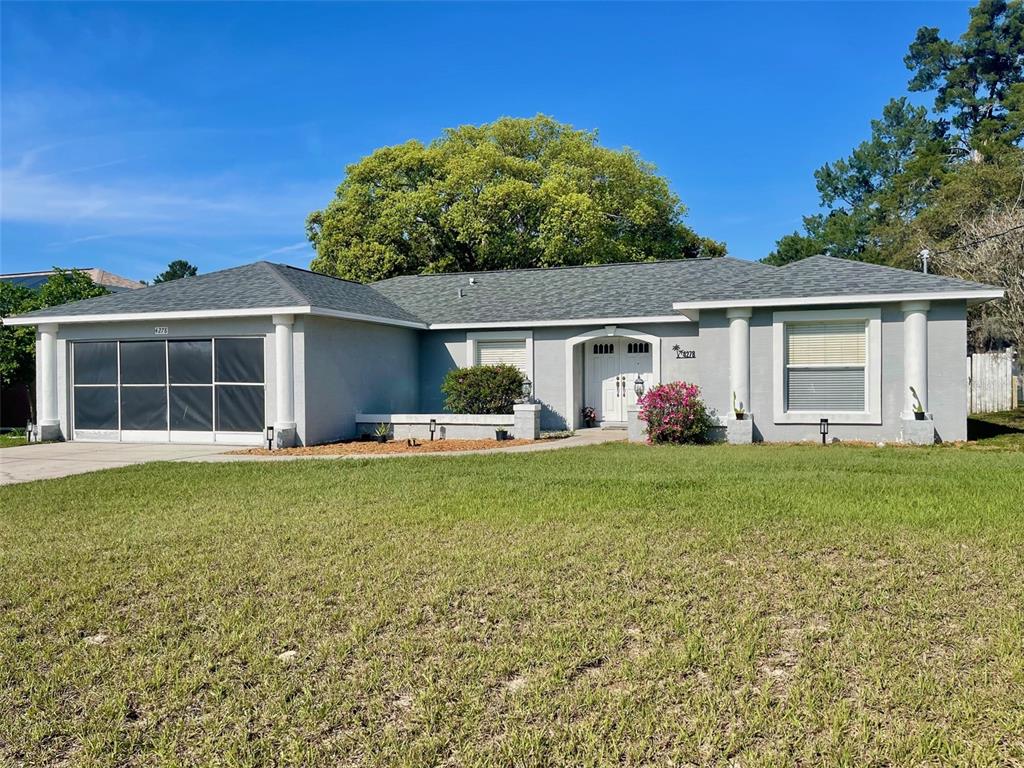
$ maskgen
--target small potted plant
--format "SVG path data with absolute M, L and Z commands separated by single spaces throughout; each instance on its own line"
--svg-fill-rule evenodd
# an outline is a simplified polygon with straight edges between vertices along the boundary
M 379 443 L 387 443 L 388 441 L 390 429 L 390 425 L 386 423 L 379 423 L 373 433 L 375 440 Z
M 913 413 L 914 413 L 915 420 L 925 420 L 926 416 L 925 410 L 914 387 L 908 387 L 914 399 Z
M 736 392 L 732 392 L 732 402 L 735 418 L 738 421 L 743 421 L 746 417 L 746 413 L 741 402 L 737 402 Z
M 509 439 L 510 435 L 507 429 L 503 427 L 499 427 L 495 429 L 495 439 L 498 441 L 504 441 Z
M 584 406 L 581 410 L 581 418 L 586 428 L 592 428 L 596 421 L 596 412 L 594 408 L 590 406 Z

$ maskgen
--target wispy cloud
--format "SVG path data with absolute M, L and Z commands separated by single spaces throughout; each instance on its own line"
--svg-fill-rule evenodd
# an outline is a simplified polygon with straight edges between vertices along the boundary
M 304 241 L 273 249 L 274 250 L 267 251 L 257 256 L 257 259 L 261 259 L 273 256 L 281 255 L 305 249 L 311 248 L 309 241 Z
M 72 223 L 114 226 L 123 230 L 109 232 L 109 237 L 143 226 L 150 234 L 207 235 L 273 233 L 302 232 L 305 215 L 322 202 L 324 185 L 285 186 L 279 189 L 251 189 L 246 183 L 217 178 L 168 179 L 137 177 L 99 181 L 59 173 L 35 172 L 18 166 L 1 170 L 3 184 L 0 219 L 5 222 L 23 222 L 66 226 Z

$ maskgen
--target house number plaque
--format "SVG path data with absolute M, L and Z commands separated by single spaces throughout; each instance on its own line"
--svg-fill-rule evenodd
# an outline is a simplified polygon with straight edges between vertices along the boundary
M 685 350 L 680 347 L 680 345 L 676 344 L 672 348 L 676 355 L 676 359 L 696 359 L 696 350 Z
M 154 329 L 154 334 L 160 336 L 160 335 L 164 336 L 168 335 L 170 329 L 166 326 L 155 326 Z

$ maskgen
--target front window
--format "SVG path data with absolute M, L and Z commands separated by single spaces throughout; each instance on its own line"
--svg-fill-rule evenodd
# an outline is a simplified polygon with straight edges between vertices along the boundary
M 785 327 L 785 382 L 787 411 L 828 412 L 859 412 L 867 410 L 866 400 L 867 366 L 867 334 L 865 321 L 848 321 L 787 323 Z
M 772 397 L 774 422 L 782 424 L 817 424 L 823 417 L 839 424 L 881 424 L 881 383 L 882 326 L 880 307 L 779 311 L 773 313 L 772 348 Z

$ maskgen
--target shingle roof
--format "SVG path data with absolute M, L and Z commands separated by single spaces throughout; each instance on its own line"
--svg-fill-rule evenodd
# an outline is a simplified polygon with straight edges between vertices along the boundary
M 806 298 L 825 296 L 857 296 L 887 294 L 924 293 L 939 293 L 953 291 L 989 290 L 994 287 L 948 277 L 877 265 L 858 261 L 818 255 L 757 275 L 741 283 L 729 286 L 723 285 L 714 287 L 699 298 L 679 298 L 675 303 L 698 302 Z
M 824 297 L 925 294 L 953 291 L 992 298 L 993 286 L 818 255 L 780 268 L 732 258 L 694 259 L 557 268 L 407 276 L 365 285 L 279 264 L 261 262 L 27 313 L 23 318 L 122 315 L 163 312 L 215 312 L 221 310 L 271 310 L 277 308 L 306 307 L 401 324 L 429 325 L 522 324 L 564 321 L 669 316 L 679 314 L 672 306 L 721 302 L 778 301 Z
M 43 316 L 50 317 L 161 312 L 204 311 L 311 306 L 344 312 L 407 322 L 419 322 L 416 318 L 370 287 L 362 284 L 310 272 L 286 265 L 257 262 L 251 264 L 150 286 L 137 290 L 88 299 L 27 313 L 22 317 Z
M 593 266 L 407 276 L 393 278 L 372 284 L 373 288 L 431 324 L 541 321 L 674 315 L 673 302 L 703 296 L 719 288 L 742 284 L 756 277 L 773 273 L 776 268 L 753 262 L 730 258 L 701 258 L 672 261 L 609 264 Z

